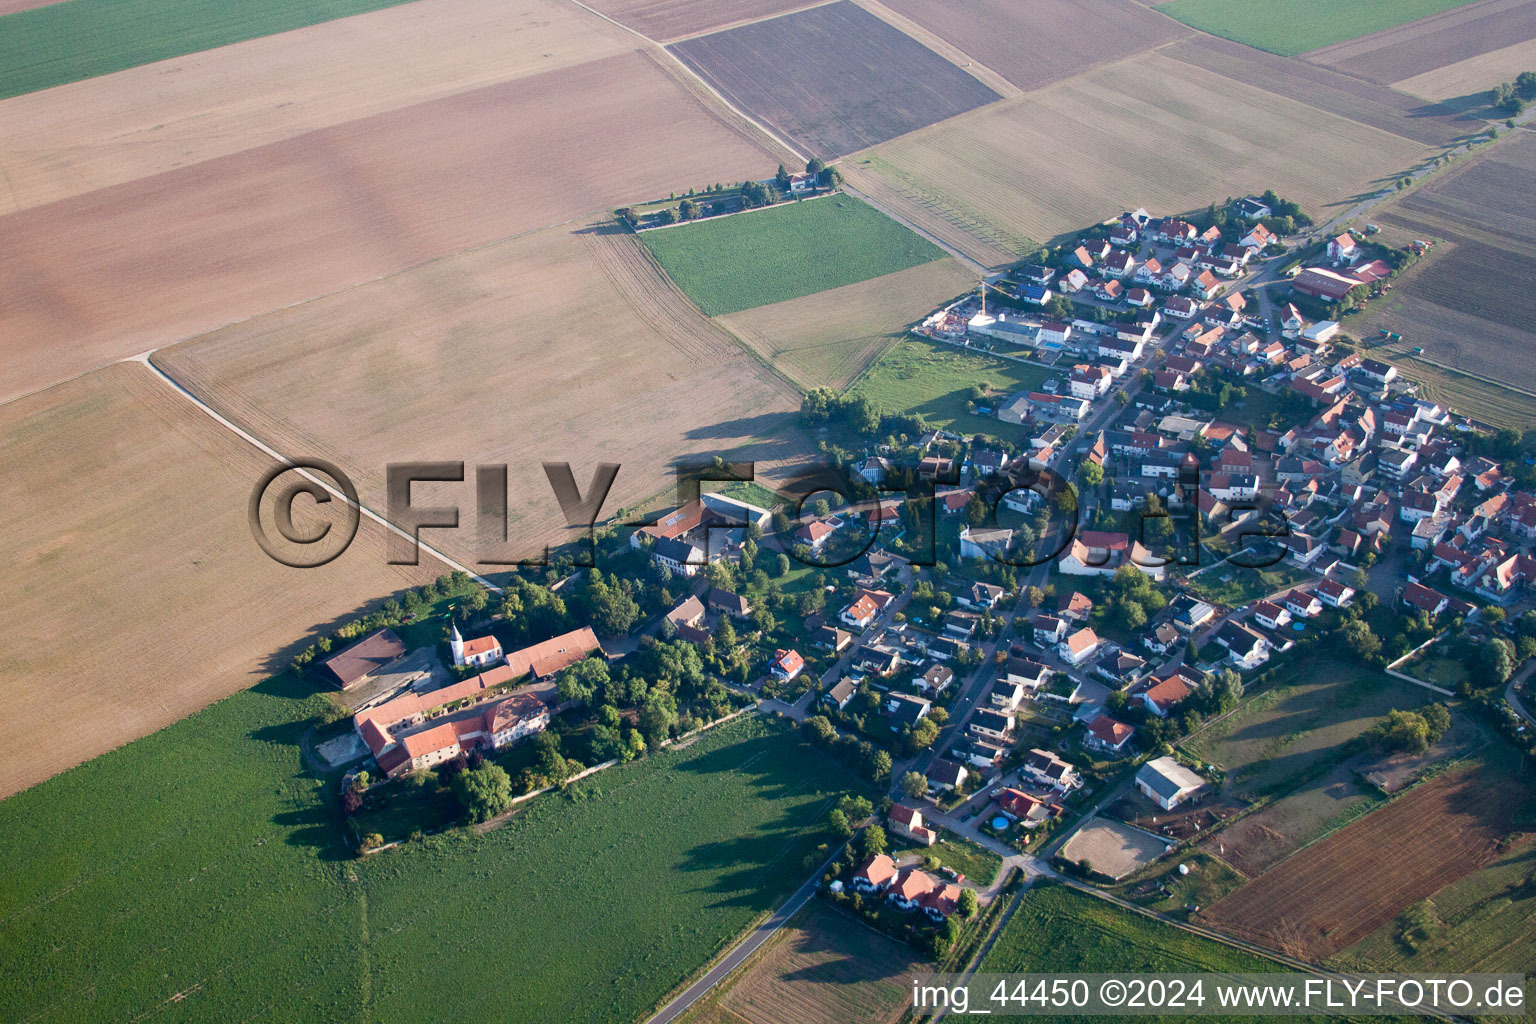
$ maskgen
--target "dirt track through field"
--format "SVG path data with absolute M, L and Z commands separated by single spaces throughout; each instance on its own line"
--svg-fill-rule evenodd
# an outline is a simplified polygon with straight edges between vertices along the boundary
M 427 558 L 419 568 L 387 566 L 380 529 L 365 520 L 351 549 L 324 569 L 289 569 L 271 560 L 257 547 L 247 522 L 245 503 L 271 461 L 133 364 L 122 363 L 0 408 L 0 502 L 10 512 L 0 551 L 8 568 L 0 585 L 6 616 L 0 634 L 0 688 L 8 708 L 0 723 L 0 797 L 178 720 L 281 669 L 316 628 L 333 626 L 400 588 L 425 582 L 446 570 Z

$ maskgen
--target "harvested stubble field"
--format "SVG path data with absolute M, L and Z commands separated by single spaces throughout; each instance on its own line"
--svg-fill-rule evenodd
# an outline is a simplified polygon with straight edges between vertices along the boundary
M 843 389 L 893 344 L 907 326 L 920 320 L 939 305 L 975 285 L 974 276 L 955 260 L 943 259 L 861 282 L 719 318 L 723 325 L 807 389 L 822 386 Z
M 1536 416 L 1536 370 L 1529 358 L 1530 335 L 1536 331 L 1536 294 L 1532 269 L 1536 264 L 1536 187 L 1536 138 L 1521 131 L 1491 145 L 1399 199 L 1376 216 L 1383 226 L 1402 238 L 1440 239 L 1443 243 L 1402 276 L 1391 294 L 1345 324 L 1356 336 L 1372 336 L 1382 327 L 1403 334 L 1403 342 L 1386 353 L 1400 358 L 1415 346 L 1423 348 L 1423 360 L 1404 359 L 1404 373 L 1424 381 L 1437 395 L 1467 414 L 1497 425 L 1528 425 Z
M 311 716 L 324 707 L 308 687 L 286 676 L 270 680 L 144 739 L 0 804 L 0 851 L 8 871 L 0 899 L 0 999 L 15 1019 L 80 1023 L 150 1016 L 165 1020 L 476 1020 L 624 1024 L 644 1017 L 653 1005 L 802 881 L 804 859 L 824 836 L 819 825 L 838 791 L 863 789 L 858 781 L 784 729 L 754 716 L 711 731 L 683 750 L 660 752 L 531 802 L 504 826 L 483 835 L 466 829 L 352 862 L 334 814 L 335 777 L 322 781 L 302 770 L 298 744 Z
M 48 4 L 8 15 L 0 34 L 0 98 L 15 96 L 121 70 L 391 6 L 405 0 L 254 0 L 234 6 L 222 0 L 71 0 L 66 4 Z
M 1536 68 L 1536 37 L 1532 37 L 1392 83 L 1393 88 L 1412 95 L 1440 101 L 1466 97 L 1469 106 L 1477 100 L 1486 98 L 1491 84 L 1514 80 L 1519 73 Z
M 607 208 L 617 196 L 662 194 L 681 180 L 742 178 L 775 158 L 679 79 L 683 71 L 635 52 L 433 100 L 0 218 L 0 341 L 13 356 L 0 371 L 0 397 L 46 384 L 110 360 L 193 336 L 439 257 Z
M 1381 31 L 1475 2 L 1471 0 L 1269 0 L 1257 5 L 1245 0 L 1171 0 L 1157 5 L 1157 10 L 1204 32 L 1282 55 L 1294 55 Z
M 634 36 L 562 0 L 528 0 L 511 7 L 492 0 L 422 0 L 274 37 L 266 37 L 0 102 L 0 171 L 8 188 L 0 199 L 6 211 L 28 208 L 272 143 L 319 129 L 501 82 L 604 58 L 636 48 Z
M 569 460 L 583 492 L 598 460 L 622 465 L 603 515 L 674 486 L 673 459 L 720 455 L 759 460 L 758 476 L 771 484 L 774 468 L 803 457 L 810 447 L 794 423 L 800 396 L 695 310 L 667 281 L 632 234 L 605 223 L 573 230 L 557 227 L 440 261 L 246 322 L 156 354 L 156 362 L 203 399 L 280 450 L 321 454 L 352 473 L 366 502 L 383 508 L 385 467 L 390 462 L 445 459 L 469 463 L 466 484 L 419 487 L 419 501 L 455 500 L 464 511 L 458 531 L 428 531 L 428 535 L 467 561 L 476 559 L 473 465 L 508 462 L 514 547 L 525 556 L 568 537 L 540 463 Z
M 1423 145 L 1156 53 L 1116 63 L 878 148 L 871 155 L 845 162 L 848 180 L 982 263 L 1027 254 L 1034 240 L 1047 240 L 1139 205 L 1168 214 L 1203 208 L 1213 198 L 1273 187 L 1321 219 L 1351 194 L 1416 164 L 1427 153 Z M 1095 110 L 1094 118 L 1084 121 L 1083 110 Z M 1289 140 L 1277 150 L 1276 138 Z
M 890 1024 L 900 1018 L 910 999 L 909 977 L 924 966 L 910 947 L 873 929 L 861 921 L 816 899 L 799 912 L 745 967 L 683 1019 L 686 1024 L 843 1024 L 855 1020 L 865 1024 Z
M 1201 35 L 1163 47 L 1160 53 L 1223 75 L 1230 80 L 1256 87 L 1332 114 L 1431 146 L 1450 146 L 1468 134 L 1483 129 L 1482 121 L 1465 119 L 1454 113 L 1430 110 L 1418 99 L 1331 68 L 1263 52 L 1225 39 Z
M 1536 10 L 1524 0 L 1483 0 L 1477 3 L 1448 3 L 1443 0 L 1425 0 L 1448 9 L 1441 13 L 1306 53 L 1305 60 L 1332 66 L 1386 85 L 1404 80 L 1406 72 L 1416 75 L 1475 58 L 1495 50 L 1536 37 Z M 1482 88 L 1492 88 L 1494 80 Z M 1411 5 L 1400 5 L 1407 11 Z
M 350 616 L 363 605 L 446 570 L 428 558 L 419 569 L 387 566 L 381 531 L 364 522 L 350 551 L 323 569 L 289 569 L 270 560 L 256 545 L 247 522 L 246 501 L 270 461 L 135 364 L 117 365 L 0 407 L 0 501 L 10 513 L 0 552 L 8 567 L 0 593 L 6 612 L 0 648 L 0 684 L 9 706 L 0 729 L 0 795 L 11 793 L 168 724 L 267 676 L 287 661 L 309 630 Z
M 1388 922 L 1410 903 L 1428 896 L 1496 859 L 1517 813 L 1529 813 L 1529 787 L 1512 779 L 1508 766 L 1478 763 L 1456 769 L 1419 786 L 1355 823 L 1297 853 L 1205 911 L 1201 917 L 1222 930 L 1302 958 L 1316 960 L 1332 956 Z
M 871 146 L 999 99 L 995 92 L 902 32 L 846 0 L 680 42 L 669 48 L 739 108 L 809 153 L 829 159 Z
M 708 315 L 715 316 L 794 299 L 943 259 L 943 250 L 864 203 L 846 194 L 835 194 L 667 228 L 648 230 L 639 236 L 675 282 Z
M 594 0 L 589 6 L 653 40 L 668 42 L 687 36 L 701 34 L 738 23 L 760 20 L 812 5 L 819 0 Z
M 886 6 L 921 25 L 1024 90 L 1036 89 L 1081 72 L 1093 66 L 1118 60 L 1192 34 L 1187 28 L 1130 0 L 1038 0 L 1025 4 L 1001 0 L 883 0 Z

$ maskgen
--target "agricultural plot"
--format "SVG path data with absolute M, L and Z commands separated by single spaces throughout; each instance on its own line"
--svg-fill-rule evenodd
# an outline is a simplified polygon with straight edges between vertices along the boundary
M 880 19 L 847 1 L 842 1 L 680 42 L 669 48 L 738 107 L 811 154 L 829 159 L 880 143 L 996 100 L 998 95 L 971 76 Z
M 1338 954 L 1334 962 L 1357 969 L 1394 972 L 1443 971 L 1536 973 L 1536 886 L 1530 882 L 1536 870 L 1536 847 L 1529 844 L 1507 851 L 1486 866 L 1439 891 Z
M 1054 373 L 1046 367 L 993 357 L 909 336 L 896 343 L 850 388 L 851 394 L 868 397 L 880 410 L 920 413 L 931 425 L 968 435 L 979 431 L 1007 436 L 1013 430 L 1022 441 L 1022 429 L 989 417 L 974 416 L 966 410 L 971 387 L 981 386 L 1003 396 L 1022 390 L 1035 390 Z
M 1344 118 L 1430 146 L 1450 146 L 1482 125 L 1465 120 L 1455 113 L 1429 111 L 1419 99 L 1329 67 L 1274 55 L 1217 37 L 1199 35 L 1162 48 L 1161 53 L 1243 83 Z
M 40 386 L 105 362 L 314 298 L 435 258 L 609 207 L 618 196 L 663 194 L 680 180 L 741 178 L 775 158 L 719 118 L 696 94 L 645 55 L 631 53 L 434 100 L 0 218 L 0 341 L 13 356 L 0 371 L 0 398 Z
M 634 36 L 572 4 L 543 0 L 506 5 L 487 0 L 422 0 L 274 37 L 266 37 L 179 58 L 171 65 L 145 66 L 0 102 L 0 169 L 7 184 L 5 210 L 26 209 L 453 94 L 634 50 Z
M 1522 0 L 1490 0 L 1469 4 L 1423 0 L 1445 8 L 1443 13 L 1411 21 L 1397 17 L 1398 26 L 1306 53 L 1305 59 L 1385 84 L 1400 82 L 1406 78 L 1479 57 L 1486 53 L 1536 37 L 1536 12 Z M 1393 10 L 1413 11 L 1415 4 L 1390 4 Z M 1382 4 L 1354 5 L 1366 8 L 1390 5 Z M 1482 88 L 1491 88 L 1495 82 L 1491 81 Z
M 684 1024 L 841 1024 L 855 1020 L 872 1024 L 894 1024 L 910 1000 L 909 977 L 924 966 L 910 947 L 873 929 L 861 921 L 816 899 L 799 912 L 750 962 L 683 1019 Z
M 810 5 L 817 0 L 598 0 L 589 6 L 656 41 L 669 42 L 686 36 L 706 33 L 729 25 L 771 17 Z
M 1038 884 L 1022 896 L 1019 907 L 977 969 L 982 972 L 1028 972 L 1146 974 L 1193 973 L 1272 973 L 1280 969 L 1275 963 L 1135 913 L 1061 885 Z M 1151 1024 L 1207 1020 L 1209 1016 L 1137 1016 Z M 1054 1015 L 1049 1019 L 1066 1024 L 1091 1024 L 1105 1017 Z M 1343 1024 L 1352 1017 L 1286 1017 L 1295 1022 Z M 1352 1018 L 1358 1021 L 1384 1018 Z
M 1536 67 L 1536 36 L 1403 79 L 1393 84 L 1393 88 L 1412 95 L 1438 101 L 1485 96 L 1492 83 L 1511 81 L 1520 73 Z
M 245 506 L 269 461 L 137 365 L 118 365 L 0 407 L 0 500 L 10 514 L 0 550 L 9 568 L 0 587 L 6 613 L 0 683 L 9 703 L 0 731 L 0 795 L 13 793 L 161 727 L 255 683 L 286 663 L 315 627 L 332 627 L 394 591 L 425 582 L 446 569 L 426 558 L 420 568 L 387 566 L 381 532 L 365 520 L 350 551 L 322 569 L 289 569 L 269 559 L 253 541 Z
M 1423 145 L 1155 52 L 1091 71 L 1016 100 L 1006 101 L 952 124 L 940 125 L 845 163 L 849 181 L 984 264 L 1030 253 L 1040 240 L 1048 240 L 1138 205 L 1168 213 L 1203 209 L 1213 198 L 1273 187 L 1321 219 L 1352 193 L 1414 165 L 1426 154 Z M 1285 147 L 1274 147 L 1276 137 L 1289 140 Z M 1085 122 L 1083 110 L 1096 112 Z
M 1536 206 L 1530 185 L 1536 178 L 1536 140 L 1517 132 L 1404 196 L 1379 215 L 1382 225 L 1402 238 L 1440 239 L 1443 243 L 1404 275 L 1389 297 L 1347 322 L 1347 329 L 1367 337 L 1384 328 L 1403 334 L 1403 341 L 1386 352 L 1399 357 L 1412 347 L 1424 350 L 1404 362 L 1404 371 L 1413 378 L 1424 377 L 1432 389 L 1464 412 L 1493 423 L 1518 426 L 1536 420 L 1536 371 L 1528 357 L 1530 334 L 1536 330 L 1536 299 L 1529 284 L 1536 248 L 1530 241 L 1536 228 Z
M 648 230 L 639 236 L 675 283 L 708 315 L 720 315 L 798 298 L 943 259 L 943 250 L 862 202 L 842 193 L 666 228 Z
M 7 883 L 0 897 L 0 998 L 16 1016 L 45 1021 L 123 1020 L 150 1013 L 172 1020 L 236 1020 L 256 1012 L 278 1020 L 473 1019 L 494 1009 L 497 1020 L 627 1022 L 643 1017 L 650 1007 L 803 879 L 803 860 L 821 838 L 819 822 L 838 791 L 859 784 L 778 726 L 754 717 L 710 732 L 689 747 L 604 772 L 560 795 L 538 799 L 497 831 L 454 833 L 342 865 L 341 830 L 330 810 L 335 788 L 302 772 L 297 743 L 320 702 L 286 676 L 241 693 L 178 724 L 0 804 L 0 853 L 7 862 Z
M 51 4 L 8 14 L 0 35 L 0 98 L 15 96 L 121 70 L 391 6 L 404 0 L 262 0 L 233 7 L 219 0 L 71 0 L 67 5 Z
M 1401 910 L 1499 858 L 1515 816 L 1529 816 L 1532 796 L 1526 783 L 1514 781 L 1509 764 L 1485 762 L 1454 770 L 1416 788 L 1382 808 L 1287 859 L 1201 914 L 1208 924 L 1301 958 L 1320 959 L 1336 954 L 1392 920 Z
M 758 460 L 758 478 L 771 486 L 774 467 L 802 458 L 811 448 L 795 424 L 800 395 L 744 352 L 737 341 L 702 317 L 659 271 L 635 237 L 609 223 L 575 229 L 555 228 L 437 262 L 243 323 L 158 353 L 155 359 L 192 391 L 280 450 L 321 454 L 352 474 L 365 500 L 383 508 L 385 466 L 396 461 L 462 459 L 468 464 L 465 484 L 418 488 L 427 502 L 454 501 L 464 510 L 457 531 L 427 531 L 428 538 L 472 562 L 480 556 L 474 519 L 474 465 L 508 463 L 511 549 L 525 558 L 571 538 L 540 465 L 545 461 L 569 461 L 584 493 L 597 461 L 619 462 L 621 468 L 601 516 L 675 487 L 674 459 L 726 457 Z
M 907 327 L 923 318 L 937 306 L 975 285 L 974 276 L 955 260 L 939 259 L 919 266 L 796 299 L 779 302 L 719 318 L 721 324 L 805 388 L 824 386 L 842 389 L 891 347 Z
M 934 33 L 1020 88 L 1032 90 L 1079 73 L 1095 65 L 1111 62 L 1167 43 L 1190 34 L 1187 28 L 1130 0 L 1037 0 L 1028 4 L 1011 3 L 1006 0 L 885 0 L 886 6 Z
M 1157 10 L 1204 32 L 1278 54 L 1290 56 L 1353 39 L 1471 3 L 1471 0 L 1274 0 L 1258 6 L 1238 0 L 1171 0 L 1157 5 Z

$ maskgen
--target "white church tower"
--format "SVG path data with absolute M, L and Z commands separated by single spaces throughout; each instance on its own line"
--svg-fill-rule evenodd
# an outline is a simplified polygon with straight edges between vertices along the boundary
M 451 633 L 450 644 L 453 665 L 460 668 L 466 664 L 464 656 L 464 642 L 455 624 L 453 624 Z

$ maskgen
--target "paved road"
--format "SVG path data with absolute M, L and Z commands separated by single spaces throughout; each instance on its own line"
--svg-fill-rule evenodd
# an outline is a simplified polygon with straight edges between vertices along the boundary
M 1522 701 L 1518 689 L 1531 675 L 1536 669 L 1536 660 L 1532 660 L 1512 678 L 1506 688 L 1505 698 L 1515 712 L 1531 726 L 1536 727 L 1536 718 Z
M 703 976 L 649 1019 L 645 1024 L 667 1024 L 677 1018 L 749 957 L 811 899 L 816 892 L 822 875 L 843 851 L 839 847 L 783 905 L 753 931 Z

